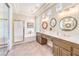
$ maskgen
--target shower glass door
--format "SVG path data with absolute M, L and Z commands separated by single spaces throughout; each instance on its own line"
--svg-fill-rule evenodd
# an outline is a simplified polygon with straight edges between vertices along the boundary
M 8 26 L 8 19 L 9 15 L 8 17 L 9 13 L 9 7 L 6 5 L 8 4 L 0 3 L 0 56 L 3 56 L 7 54 L 8 48 L 8 35 L 9 31 Z

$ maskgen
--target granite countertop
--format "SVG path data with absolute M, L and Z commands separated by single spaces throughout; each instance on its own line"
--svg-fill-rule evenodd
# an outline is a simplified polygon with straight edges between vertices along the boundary
M 70 37 L 62 36 L 62 35 L 57 35 L 55 34 L 54 35 L 50 33 L 43 33 L 43 34 L 46 34 L 46 35 L 53 36 L 53 37 L 56 37 L 73 43 L 79 44 L 79 36 L 70 36 Z M 42 33 L 42 32 L 41 32 Z

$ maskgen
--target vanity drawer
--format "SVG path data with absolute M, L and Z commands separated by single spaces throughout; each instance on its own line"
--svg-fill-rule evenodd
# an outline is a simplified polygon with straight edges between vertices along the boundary
M 75 56 L 79 56 L 79 49 L 75 48 L 73 48 L 73 55 Z
M 41 37 L 46 38 L 47 38 L 46 35 L 42 34 L 41 33 Z

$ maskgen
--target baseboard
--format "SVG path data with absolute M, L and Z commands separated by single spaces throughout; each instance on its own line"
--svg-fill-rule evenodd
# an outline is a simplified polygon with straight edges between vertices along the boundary
M 34 42 L 35 41 L 32 41 L 28 42 L 24 42 L 17 44 L 12 45 L 15 46 L 27 43 L 27 44 L 30 43 Z
M 5 45 L 0 45 L 0 48 L 3 48 L 8 47 L 8 44 L 3 44 Z
M 25 36 L 24 41 L 13 43 L 13 46 L 18 45 L 25 43 L 27 43 L 31 42 L 36 41 L 36 36 L 31 36 L 33 37 L 26 37 Z

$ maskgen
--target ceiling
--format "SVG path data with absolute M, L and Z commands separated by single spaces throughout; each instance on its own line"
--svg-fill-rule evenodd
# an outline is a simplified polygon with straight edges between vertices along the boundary
M 21 14 L 28 16 L 34 16 L 37 10 L 38 11 L 40 9 L 43 4 L 44 3 L 12 3 L 11 6 L 12 4 L 13 11 L 14 13 Z

